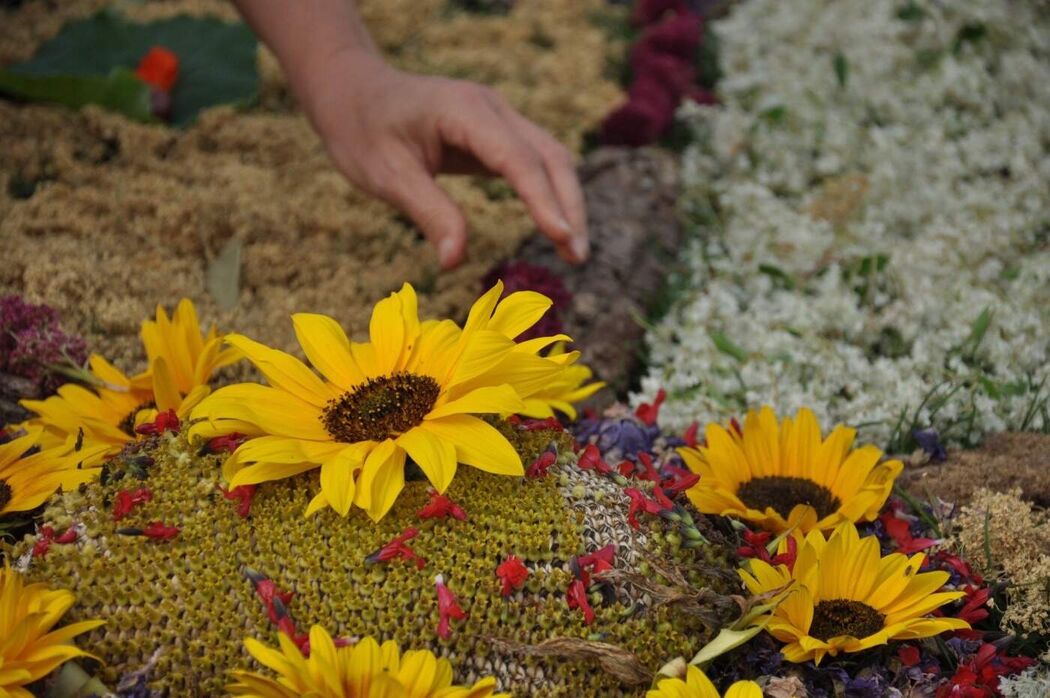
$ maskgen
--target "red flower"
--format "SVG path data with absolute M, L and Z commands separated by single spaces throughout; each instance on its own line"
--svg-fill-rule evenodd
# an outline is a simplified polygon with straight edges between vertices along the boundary
M 175 53 L 165 47 L 155 46 L 150 48 L 146 55 L 141 60 L 135 72 L 139 79 L 156 89 L 168 92 L 172 89 L 178 77 L 179 67 L 179 59 Z
M 579 609 L 583 612 L 585 624 L 589 625 L 595 620 L 595 613 L 588 600 L 586 582 L 582 579 L 575 579 L 570 585 L 567 591 L 567 601 L 569 609 Z
M 628 516 L 628 522 L 635 529 L 639 528 L 640 524 L 635 515 L 640 511 L 654 515 L 659 515 L 665 509 L 659 502 L 649 499 L 641 490 L 634 488 L 625 488 L 624 492 L 631 500 Z
M 152 492 L 145 486 L 133 491 L 127 490 L 122 490 L 117 493 L 113 501 L 113 521 L 119 521 L 128 515 L 138 506 L 144 503 L 152 500 Z
M 215 454 L 223 452 L 232 453 L 249 438 L 245 435 L 237 432 L 234 432 L 229 434 L 215 437 L 209 440 L 202 451 L 202 454 Z
M 985 642 L 976 653 L 960 664 L 950 683 L 939 688 L 937 694 L 937 698 L 990 698 L 999 695 L 998 689 L 1000 677 L 1011 675 L 1021 671 L 1035 663 L 1034 659 L 1026 657 L 1008 657 L 993 644 Z
M 898 656 L 903 666 L 908 667 L 912 667 L 918 665 L 921 660 L 921 654 L 918 648 L 912 645 L 902 645 L 898 650 Z
M 240 517 L 245 518 L 249 516 L 253 498 L 257 488 L 255 484 L 237 486 L 229 490 L 219 485 L 218 488 L 226 500 L 237 501 L 238 505 L 236 511 Z
M 366 563 L 371 564 L 388 561 L 399 558 L 403 559 L 407 562 L 415 561 L 417 569 L 422 569 L 426 563 L 425 558 L 418 556 L 405 542 L 419 535 L 419 529 L 410 526 L 405 531 L 365 558 Z
M 664 470 L 671 473 L 671 477 L 667 478 L 661 483 L 661 487 L 672 496 L 676 496 L 684 491 L 689 489 L 695 485 L 700 479 L 699 475 L 688 470 L 669 464 L 664 466 Z
M 529 419 L 520 421 L 520 428 L 526 431 L 535 431 L 548 430 L 563 431 L 564 429 L 561 423 L 554 417 L 550 417 L 543 420 Z
M 174 410 L 170 409 L 162 412 L 159 412 L 153 422 L 141 424 L 134 429 L 136 433 L 142 435 L 160 435 L 167 431 L 178 433 L 180 428 L 180 421 Z
M 632 23 L 639 27 L 651 24 L 670 14 L 679 14 L 689 12 L 685 0 L 641 0 L 635 6 L 631 18 Z
M 613 568 L 613 564 L 616 550 L 615 544 L 609 544 L 591 553 L 576 558 L 576 566 L 578 570 L 577 577 L 584 579 L 584 581 L 588 581 L 588 574 L 599 574 Z
M 71 525 L 64 533 L 57 537 L 56 537 L 54 542 L 58 544 L 70 544 L 74 542 L 78 539 L 78 533 L 75 525 Z
M 697 436 L 699 428 L 699 421 L 693 421 L 683 434 L 683 439 L 687 446 L 695 448 L 698 444 L 697 440 Z
M 642 48 L 671 56 L 686 64 L 692 64 L 701 39 L 702 23 L 699 16 L 689 13 L 682 13 L 664 20 L 646 29 L 642 37 L 636 45 L 636 49 Z
M 549 469 L 555 462 L 557 457 L 553 451 L 546 451 L 541 455 L 526 469 L 526 476 L 532 478 L 537 478 L 546 476 Z
M 435 490 L 430 489 L 430 502 L 417 512 L 417 516 L 422 519 L 435 518 L 444 518 L 450 516 L 458 520 L 463 521 L 467 520 L 467 515 L 463 508 L 457 504 L 447 496 L 440 494 Z
M 438 636 L 447 640 L 451 634 L 450 620 L 463 620 L 467 615 L 459 605 L 454 594 L 444 583 L 443 576 L 439 574 L 435 578 L 436 591 L 438 596 L 439 616 L 440 620 L 436 630 Z
M 160 521 L 154 521 L 149 523 L 142 531 L 142 535 L 150 538 L 164 540 L 170 540 L 176 537 L 181 530 L 175 526 L 169 526 Z
M 937 544 L 937 540 L 929 538 L 916 538 L 911 534 L 909 521 L 898 517 L 892 508 L 885 511 L 879 518 L 888 534 L 893 538 L 897 546 L 898 551 L 904 554 L 912 554 L 929 548 Z
M 583 450 L 578 459 L 578 467 L 583 470 L 595 470 L 601 474 L 608 474 L 612 472 L 612 468 L 604 461 L 598 448 L 595 444 L 589 444 Z
M 309 634 L 298 632 L 293 619 L 289 615 L 285 615 L 276 622 L 278 630 L 291 639 L 297 646 L 304 657 L 308 657 L 310 653 Z
M 505 597 L 509 596 L 514 590 L 523 586 L 530 572 L 518 556 L 511 554 L 497 567 L 496 574 L 502 582 L 501 595 Z
M 657 421 L 660 407 L 666 399 L 667 393 L 662 387 L 658 392 L 652 404 L 647 403 L 643 403 L 636 408 L 635 413 L 636 417 L 646 425 L 655 425 Z
M 965 598 L 965 602 L 963 607 L 956 616 L 956 617 L 966 621 L 972 625 L 985 619 L 989 616 L 989 611 L 985 608 L 990 596 L 990 589 L 986 587 L 984 588 L 979 588 L 972 585 L 964 585 Z

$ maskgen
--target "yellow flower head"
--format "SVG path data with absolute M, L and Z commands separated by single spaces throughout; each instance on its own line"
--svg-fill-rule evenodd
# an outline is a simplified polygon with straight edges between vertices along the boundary
M 245 640 L 245 647 L 257 661 L 277 673 L 279 678 L 273 679 L 254 672 L 242 671 L 230 672 L 236 681 L 227 688 L 233 695 L 257 698 L 295 698 L 299 696 L 326 698 L 507 698 L 507 694 L 495 694 L 495 678 L 487 677 L 470 687 L 452 686 L 452 667 L 447 659 L 439 659 L 427 650 L 407 651 L 402 656 L 397 645 L 392 639 L 380 645 L 373 637 L 365 637 L 353 646 L 337 647 L 327 631 L 316 625 L 309 630 L 310 656 L 305 658 L 294 643 L 283 634 L 279 634 L 280 652 L 250 638 Z
M 838 424 L 823 441 L 818 423 L 810 410 L 801 408 L 794 419 L 786 418 L 779 425 L 772 409 L 764 406 L 760 411 L 749 411 L 741 432 L 713 424 L 706 426 L 705 445 L 698 448 L 679 448 L 678 452 L 691 470 L 701 476 L 699 482 L 686 493 L 702 513 L 736 517 L 777 533 L 792 529 L 804 534 L 814 529 L 828 530 L 845 521 L 873 520 L 890 494 L 894 481 L 904 467 L 899 460 L 880 461 L 884 452 L 871 444 L 851 450 L 856 430 Z
M 502 285 L 497 284 L 474 304 L 462 329 L 450 320 L 419 322 L 415 290 L 407 284 L 375 305 L 369 328 L 369 343 L 350 342 L 341 327 L 329 316 L 301 313 L 292 317 L 300 346 L 319 375 L 293 356 L 235 334 L 227 339 L 263 373 L 270 385 L 240 384 L 221 388 L 203 401 L 193 413 L 195 434 L 207 437 L 235 432 L 257 437 L 242 445 L 224 464 L 224 475 L 232 487 L 285 478 L 319 467 L 321 490 L 306 509 L 307 516 L 328 505 L 344 517 L 353 503 L 377 521 L 387 513 L 403 487 L 406 455 L 414 460 L 439 492 L 446 491 L 460 462 L 497 474 L 522 476 L 522 461 L 509 442 L 493 427 L 475 415 L 517 413 L 526 408 L 518 389 L 527 392 L 564 368 L 556 362 L 524 352 L 519 354 L 512 339 L 540 319 L 551 301 L 531 292 L 514 293 L 499 302 Z M 504 361 L 513 352 L 521 361 Z
M 655 688 L 650 690 L 646 694 L 646 698 L 762 698 L 762 691 L 758 684 L 752 681 L 739 681 L 730 686 L 722 697 L 715 687 L 703 672 L 695 666 L 689 664 L 685 679 L 671 678 L 660 680 Z
M 206 336 L 202 334 L 192 301 L 182 299 L 171 320 L 161 306 L 157 307 L 155 321 L 143 321 L 141 335 L 149 363 L 148 371 L 129 377 L 96 353 L 89 358 L 90 375 L 99 387 L 93 390 L 73 383 L 60 387 L 56 395 L 43 400 L 25 400 L 20 404 L 37 415 L 25 424 L 26 428 L 40 431 L 40 448 L 53 460 L 64 460 L 69 468 L 89 468 L 100 464 L 117 453 L 129 442 L 136 438 L 135 426 L 155 420 L 158 411 L 174 410 L 180 418 L 188 418 L 190 410 L 210 391 L 207 383 L 214 371 L 239 359 L 239 355 L 234 349 L 221 350 L 222 339 L 212 327 Z
M 41 583 L 25 585 L 19 573 L 6 566 L 0 572 L 0 695 L 16 698 L 32 698 L 33 694 L 21 687 L 42 678 L 66 661 L 81 656 L 91 656 L 71 643 L 73 637 L 103 625 L 103 621 L 97 620 L 79 622 L 51 631 L 53 627 L 73 604 L 75 598 L 72 592 L 65 590 L 53 590 Z
M 892 641 L 926 638 L 951 630 L 968 629 L 968 623 L 962 619 L 926 616 L 940 606 L 965 596 L 963 592 L 938 592 L 949 579 L 949 573 L 941 571 L 918 573 L 926 555 L 918 553 L 909 557 L 898 552 L 881 558 L 879 542 L 876 536 L 860 537 L 853 523 L 846 522 L 837 527 L 827 541 L 820 530 L 811 531 L 802 542 L 792 569 L 784 565 L 772 566 L 760 560 L 750 560 L 750 571 L 739 571 L 744 583 L 753 594 L 761 594 L 790 586 L 788 594 L 770 615 L 767 630 L 786 645 L 781 650 L 788 661 L 801 662 L 812 659 L 818 664 L 825 655 L 835 656 L 842 652 L 857 652 Z
M 0 445 L 0 517 L 13 512 L 29 511 L 39 506 L 61 487 L 69 489 L 89 480 L 96 474 L 92 471 L 71 469 L 41 453 L 22 457 L 38 440 L 37 434 L 32 433 Z

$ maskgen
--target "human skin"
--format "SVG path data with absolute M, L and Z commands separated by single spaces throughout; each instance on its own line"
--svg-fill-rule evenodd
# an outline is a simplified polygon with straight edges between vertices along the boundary
M 442 268 L 454 268 L 465 258 L 467 242 L 467 222 L 461 210 L 435 181 L 436 174 L 495 174 L 504 177 L 518 193 L 540 231 L 550 238 L 563 258 L 576 264 L 585 260 L 589 251 L 585 205 L 572 154 L 552 136 L 513 109 L 497 91 L 475 83 L 441 77 L 417 75 L 398 70 L 383 60 L 351 0 L 234 0 L 241 14 L 279 59 L 297 99 L 321 137 L 334 164 L 356 187 L 397 207 L 411 217 L 436 250 Z

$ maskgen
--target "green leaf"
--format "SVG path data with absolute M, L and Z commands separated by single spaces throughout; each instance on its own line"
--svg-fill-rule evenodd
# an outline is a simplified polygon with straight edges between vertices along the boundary
M 172 124 L 182 126 L 191 123 L 202 109 L 221 104 L 249 104 L 255 100 L 258 90 L 258 76 L 256 64 L 257 40 L 244 23 L 228 23 L 216 19 L 179 16 L 143 24 L 131 23 L 115 12 L 103 11 L 88 18 L 67 23 L 55 37 L 42 45 L 31 60 L 8 67 L 8 72 L 34 77 L 77 76 L 82 78 L 108 76 L 115 69 L 134 70 L 151 47 L 160 46 L 172 50 L 179 58 L 179 77 L 172 91 Z
M 124 68 L 114 68 L 105 75 L 46 74 L 25 74 L 8 70 L 0 70 L 0 93 L 23 100 L 54 103 L 73 108 L 94 104 L 123 113 L 133 119 L 141 121 L 151 120 L 149 87 L 135 76 L 131 70 Z
M 914 2 L 914 0 L 910 0 L 909 2 L 899 7 L 896 12 L 897 18 L 903 21 L 917 21 L 923 19 L 926 15 L 925 10 Z
M 833 58 L 833 67 L 839 86 L 843 89 L 846 85 L 848 80 L 849 68 L 848 61 L 844 54 L 837 52 Z
M 759 272 L 768 275 L 773 281 L 775 286 L 784 288 L 788 290 L 793 290 L 796 285 L 794 279 L 786 272 L 777 266 L 769 264 L 760 264 L 758 267 Z
M 689 664 L 698 665 L 703 665 L 724 654 L 742 645 L 754 637 L 764 629 L 765 623 L 738 630 L 727 628 L 723 628 L 716 637 L 702 647 L 692 659 Z
M 206 289 L 220 307 L 226 310 L 234 308 L 237 304 L 239 297 L 239 289 L 242 244 L 238 238 L 232 237 L 226 243 L 218 255 L 211 261 L 206 270 Z
M 721 332 L 712 332 L 708 334 L 718 350 L 732 357 L 743 364 L 748 358 L 748 352 L 733 342 Z
M 986 307 L 980 314 L 972 326 L 971 331 L 963 346 L 971 345 L 971 354 L 975 353 L 989 328 L 992 316 L 991 309 Z
M 775 106 L 764 110 L 759 113 L 759 117 L 773 125 L 779 125 L 783 123 L 787 115 L 787 109 L 783 106 Z

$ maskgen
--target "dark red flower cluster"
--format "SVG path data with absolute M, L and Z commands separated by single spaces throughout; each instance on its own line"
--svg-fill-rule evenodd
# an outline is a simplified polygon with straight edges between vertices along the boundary
M 142 487 L 136 490 L 122 490 L 117 493 L 113 501 L 113 510 L 112 515 L 114 521 L 120 521 L 133 511 L 136 507 L 144 503 L 152 500 L 152 492 L 146 487 Z
M 68 379 L 53 368 L 60 365 L 81 366 L 86 360 L 86 343 L 82 338 L 65 333 L 59 326 L 58 312 L 49 306 L 29 304 L 16 295 L 0 296 L 0 372 L 24 378 L 33 384 L 34 394 L 23 397 L 41 398 L 53 393 Z
M 450 516 L 455 519 L 462 521 L 466 521 L 468 517 L 464 509 L 449 497 L 445 495 L 440 494 L 435 490 L 430 490 L 430 502 L 417 512 L 417 516 L 422 519 L 427 519 L 431 518 L 442 519 Z
M 1034 664 L 1036 660 L 1028 657 L 1009 657 L 993 643 L 983 643 L 975 653 L 960 663 L 955 673 L 947 684 L 940 687 L 937 692 L 937 698 L 993 698 L 1000 695 L 998 688 L 1000 677 L 1016 674 Z
M 543 294 L 552 300 L 553 304 L 537 323 L 517 337 L 518 341 L 559 334 L 564 331 L 560 313 L 570 307 L 572 297 L 561 278 L 545 267 L 520 260 L 514 260 L 502 263 L 487 273 L 483 280 L 484 289 L 490 289 L 497 281 L 502 280 L 504 287 L 503 297 L 518 291 L 533 291 Z
M 416 564 L 417 569 L 422 569 L 426 563 L 426 559 L 418 555 L 407 545 L 407 541 L 416 537 L 421 532 L 416 527 L 408 527 L 405 531 L 377 550 L 366 557 L 366 563 L 373 564 L 380 562 L 385 562 L 396 559 L 402 559 Z
M 608 475 L 614 472 L 611 466 L 606 463 L 602 457 L 599 448 L 594 444 L 588 444 L 579 455 L 577 465 L 582 470 L 594 470 L 603 475 Z
M 232 453 L 249 438 L 245 435 L 237 432 L 234 432 L 226 435 L 215 437 L 206 442 L 204 446 L 200 451 L 200 455 L 209 455 L 221 453 Z
M 650 499 L 645 493 L 636 488 L 625 488 L 624 492 L 631 499 L 628 515 L 628 521 L 631 527 L 637 529 L 641 526 L 636 513 L 643 512 L 652 515 L 659 515 L 665 511 L 671 510 L 674 505 L 672 501 L 666 497 L 658 486 L 654 490 L 654 499 Z
M 529 575 L 529 571 L 520 558 L 511 554 L 497 567 L 496 572 L 497 577 L 501 580 L 501 595 L 505 597 L 509 596 L 514 590 L 522 587 Z
M 696 58 L 702 36 L 702 19 L 681 1 L 655 0 L 638 4 L 633 15 L 633 22 L 642 29 L 641 37 L 631 50 L 630 61 L 632 82 L 628 88 L 628 100 L 605 118 L 600 132 L 603 144 L 637 147 L 655 142 L 668 131 L 673 122 L 675 112 L 682 100 L 688 98 L 706 104 L 715 102 L 713 95 L 697 86 Z
M 288 611 L 287 607 L 295 593 L 283 591 L 266 575 L 246 566 L 243 570 L 244 575 L 252 582 L 254 591 L 264 605 L 270 621 L 276 625 L 279 631 L 285 635 L 295 643 L 304 656 L 309 656 L 310 652 L 308 635 L 304 633 L 299 633 L 295 623 Z M 345 646 L 345 641 L 336 640 L 336 646 Z
M 898 552 L 909 555 L 925 550 L 938 544 L 937 539 L 913 536 L 911 529 L 911 519 L 902 513 L 901 508 L 891 504 L 879 517 L 887 534 L 891 537 L 896 544 Z

